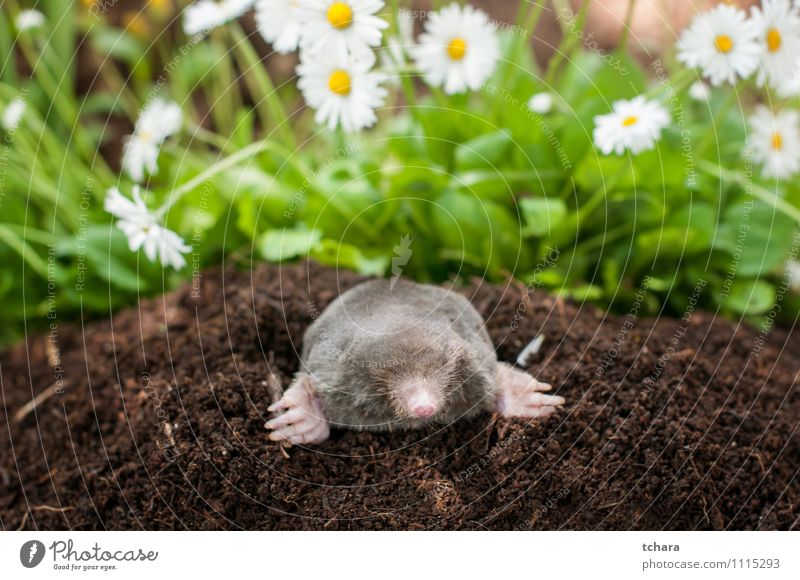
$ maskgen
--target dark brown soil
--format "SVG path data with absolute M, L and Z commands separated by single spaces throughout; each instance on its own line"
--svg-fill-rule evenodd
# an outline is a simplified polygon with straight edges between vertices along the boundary
M 337 432 L 319 448 L 283 450 L 266 438 L 267 374 L 274 371 L 286 386 L 296 366 L 303 329 L 338 293 L 361 280 L 355 275 L 306 264 L 298 266 L 262 266 L 253 272 L 208 272 L 193 297 L 191 286 L 80 330 L 58 328 L 56 349 L 46 337 L 35 337 L 0 357 L 4 409 L 0 434 L 0 524 L 5 529 L 790 529 L 799 527 L 800 403 L 795 382 L 800 366 L 799 339 L 781 329 L 773 330 L 761 349 L 759 332 L 695 311 L 687 321 L 606 317 L 597 310 L 555 300 L 537 290 L 527 303 L 523 287 L 474 284 L 463 290 L 485 316 L 501 358 L 512 361 L 524 344 L 541 331 L 547 339 L 529 369 L 569 400 L 564 413 L 542 422 L 509 421 L 487 416 L 445 428 L 390 434 Z M 33 395 L 40 395 L 35 410 L 24 414 Z M 525 314 L 515 331 L 512 324 L 516 312 Z

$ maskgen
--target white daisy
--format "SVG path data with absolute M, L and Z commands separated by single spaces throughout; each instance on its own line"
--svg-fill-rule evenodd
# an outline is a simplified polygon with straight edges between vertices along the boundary
M 184 9 L 183 30 L 189 36 L 207 32 L 241 16 L 252 6 L 254 0 L 200 0 Z
M 701 67 L 704 76 L 708 78 L 712 85 L 717 86 L 725 82 L 735 83 L 738 78 L 748 78 L 758 67 L 761 50 L 759 39 L 759 30 L 744 12 L 732 6 L 721 4 L 695 18 L 689 27 L 684 30 L 680 38 L 678 59 L 689 67 Z
M 708 85 L 701 81 L 695 81 L 689 88 L 688 93 L 691 98 L 697 101 L 704 102 L 708 102 L 710 98 L 711 94 L 710 87 L 709 89 Z
M 42 12 L 32 9 L 26 9 L 19 12 L 15 21 L 16 28 L 20 32 L 40 27 L 45 23 L 45 18 Z
M 5 130 L 10 131 L 14 131 L 18 128 L 24 114 L 26 107 L 26 102 L 21 97 L 17 97 L 9 103 L 4 110 L 0 123 Z
M 759 33 L 762 44 L 761 64 L 757 79 L 760 85 L 767 83 L 785 97 L 793 95 L 800 85 L 797 80 L 800 76 L 800 20 L 800 6 L 791 4 L 789 0 L 762 0 L 761 8 L 752 7 L 752 19 Z
M 160 225 L 156 217 L 147 207 L 141 197 L 139 187 L 134 185 L 133 192 L 133 201 L 129 200 L 115 187 L 108 190 L 104 205 L 104 209 L 112 215 L 118 218 L 117 225 L 127 238 L 130 250 L 136 252 L 142 247 L 147 258 L 151 261 L 158 260 L 162 265 L 170 266 L 176 269 L 182 268 L 186 263 L 182 254 L 191 250 L 180 236 L 174 232 Z
M 452 94 L 479 89 L 481 85 L 493 72 L 500 54 L 499 43 L 495 28 L 485 13 L 469 5 L 462 6 L 453 3 L 437 12 L 432 13 L 425 24 L 425 31 L 419 36 L 419 44 L 411 49 L 416 65 L 428 83 L 436 87 L 443 86 L 445 93 Z
M 157 159 L 160 146 L 166 138 L 175 133 L 180 129 L 182 122 L 182 111 L 176 103 L 159 99 L 155 99 L 142 111 L 136 123 L 133 135 L 128 137 L 124 147 L 122 165 L 125 170 L 135 182 L 140 182 L 144 177 L 145 173 L 154 173 L 157 169 Z
M 657 101 L 648 101 L 642 95 L 631 100 L 619 100 L 613 103 L 613 109 L 611 113 L 594 117 L 595 126 L 593 134 L 595 146 L 604 154 L 608 155 L 614 153 L 620 156 L 626 149 L 636 154 L 653 148 L 660 137 L 662 131 L 670 122 L 670 116 L 666 109 Z
M 778 85 L 776 92 L 780 98 L 791 98 L 800 95 L 800 69 L 795 71 L 794 75 L 786 78 L 783 82 Z
M 749 121 L 751 132 L 748 136 L 748 147 L 754 161 L 762 165 L 762 174 L 766 177 L 781 179 L 792 175 L 800 171 L 800 115 L 797 111 L 789 110 L 774 114 L 766 106 L 760 105 L 756 109 Z
M 264 39 L 271 44 L 276 52 L 285 54 L 295 51 L 298 47 L 302 31 L 302 25 L 298 8 L 298 0 L 257 0 L 255 6 L 255 19 L 258 30 Z
M 542 92 L 533 95 L 529 100 L 527 104 L 528 108 L 535 113 L 540 114 L 546 114 L 551 111 L 554 103 L 553 95 L 548 92 Z
M 382 30 L 388 27 L 388 23 L 376 15 L 384 6 L 383 0 L 298 0 L 300 17 L 303 22 L 301 44 L 302 50 L 324 58 L 343 57 L 348 53 L 355 54 L 363 53 L 373 47 L 381 46 Z
M 387 92 L 380 84 L 385 80 L 385 75 L 370 70 L 372 63 L 367 59 L 354 58 L 350 56 L 338 56 L 326 59 L 312 58 L 304 56 L 297 68 L 299 77 L 298 86 L 309 106 L 316 110 L 315 121 L 332 129 L 339 125 L 347 132 L 353 132 L 373 125 L 377 118 L 374 109 L 383 105 Z

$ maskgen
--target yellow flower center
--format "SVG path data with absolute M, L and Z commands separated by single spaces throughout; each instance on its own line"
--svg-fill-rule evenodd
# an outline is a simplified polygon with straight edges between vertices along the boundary
M 148 26 L 144 17 L 137 10 L 129 10 L 124 13 L 122 17 L 122 22 L 126 30 L 131 33 L 138 36 L 145 36 L 148 32 Z
M 348 4 L 344 2 L 334 2 L 329 6 L 327 13 L 327 19 L 331 25 L 338 29 L 344 29 L 350 26 L 353 21 L 353 14 L 352 10 Z
M 337 68 L 331 75 L 328 82 L 329 88 L 333 93 L 341 96 L 345 96 L 349 94 L 351 90 L 351 76 L 345 71 Z
M 160 13 L 166 13 L 170 8 L 170 0 L 148 0 L 148 7 Z
M 775 28 L 770 28 L 767 33 L 766 38 L 767 46 L 769 51 L 773 53 L 778 51 L 780 49 L 782 42 L 782 37 L 779 31 Z
M 459 60 L 463 59 L 466 54 L 467 48 L 467 44 L 465 40 L 461 38 L 455 38 L 450 41 L 447 47 L 447 51 L 449 56 L 452 60 Z
M 772 145 L 773 149 L 778 150 L 782 149 L 782 140 L 783 142 L 782 136 L 779 132 L 775 132 L 773 135 L 772 140 Z
M 723 54 L 727 53 L 731 51 L 734 45 L 733 41 L 730 36 L 722 34 L 715 37 L 715 45 L 718 51 Z
M 633 125 L 637 123 L 638 121 L 638 117 L 634 116 L 629 116 L 623 120 L 622 125 L 628 127 Z

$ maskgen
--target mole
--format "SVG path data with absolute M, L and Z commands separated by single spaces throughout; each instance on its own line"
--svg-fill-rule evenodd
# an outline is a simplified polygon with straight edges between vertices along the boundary
M 307 330 L 304 337 L 299 371 L 280 400 L 268 408 L 277 416 L 266 423 L 272 441 L 287 441 L 294 444 L 319 444 L 329 437 L 331 427 L 375 432 L 418 428 L 434 423 L 446 425 L 482 412 L 495 412 L 505 417 L 542 418 L 554 413 L 564 402 L 563 397 L 545 394 L 551 386 L 498 359 L 482 317 L 465 297 L 444 288 L 393 278 L 365 282 L 343 293 L 329 305 Z

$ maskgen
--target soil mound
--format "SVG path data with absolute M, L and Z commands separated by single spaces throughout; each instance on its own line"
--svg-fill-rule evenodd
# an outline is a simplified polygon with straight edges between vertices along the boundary
M 58 328 L 57 339 L 39 335 L 1 355 L 0 520 L 3 529 L 791 529 L 799 527 L 800 485 L 800 401 L 794 384 L 800 367 L 799 340 L 783 328 L 766 334 L 696 311 L 683 320 L 607 316 L 593 308 L 559 300 L 515 285 L 495 286 L 477 282 L 461 289 L 484 315 L 501 359 L 511 361 L 536 334 L 546 336 L 541 351 L 530 360 L 529 370 L 568 399 L 564 413 L 541 422 L 509 421 L 487 415 L 445 428 L 383 434 L 336 431 L 321 447 L 284 449 L 268 440 L 264 425 L 270 400 L 270 373 L 286 386 L 296 368 L 303 331 L 334 297 L 363 278 L 312 264 L 261 266 L 251 272 L 211 270 L 194 289 L 190 286 L 83 328 Z

